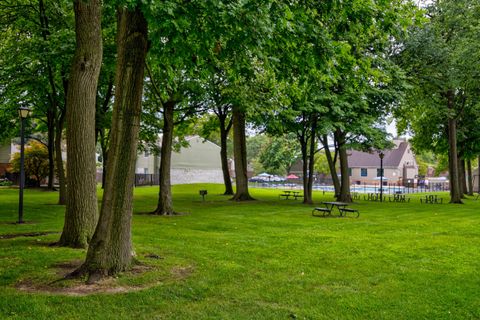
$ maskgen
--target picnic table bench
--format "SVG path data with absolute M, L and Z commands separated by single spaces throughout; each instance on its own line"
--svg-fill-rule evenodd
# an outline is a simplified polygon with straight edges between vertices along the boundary
M 334 207 L 337 207 L 339 214 L 340 217 L 347 217 L 348 212 L 349 213 L 356 214 L 358 219 L 359 215 L 359 211 L 356 209 L 346 207 L 350 204 L 342 202 L 323 202 L 321 203 L 325 205 L 325 207 L 317 207 L 312 210 L 312 215 L 314 216 L 325 217 L 330 216 L 332 215 L 332 211 Z
M 281 200 L 283 197 L 286 201 L 287 200 L 291 197 L 295 200 L 304 196 L 300 194 L 300 191 L 294 191 L 286 190 L 278 196 Z
M 359 211 L 357 209 L 342 207 L 344 208 L 339 208 L 340 212 L 341 212 L 341 216 L 347 217 L 347 213 L 356 214 L 356 218 L 360 217 L 359 216 Z
M 436 195 L 425 195 L 425 197 L 420 199 L 421 204 L 422 203 L 439 204 L 443 203 L 443 198 L 441 198 Z
M 379 201 L 380 199 L 380 195 L 376 193 L 369 193 L 366 195 L 364 195 L 364 200 L 373 201 Z
M 391 196 L 388 197 L 390 203 L 391 202 L 410 202 L 410 198 L 407 198 L 405 194 L 393 194 L 395 195 Z

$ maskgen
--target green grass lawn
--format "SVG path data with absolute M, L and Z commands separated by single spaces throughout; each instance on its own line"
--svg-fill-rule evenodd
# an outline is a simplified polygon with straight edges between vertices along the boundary
M 64 208 L 56 205 L 56 193 L 34 190 L 26 190 L 25 225 L 16 225 L 18 190 L 0 188 L 0 237 L 0 297 L 0 319 L 409 319 L 480 319 L 480 201 L 466 199 L 464 205 L 422 204 L 415 195 L 409 203 L 379 203 L 360 200 L 352 206 L 360 210 L 360 218 L 317 218 L 311 216 L 312 206 L 305 206 L 298 201 L 278 199 L 279 190 L 250 189 L 257 202 L 235 203 L 220 195 L 222 187 L 218 185 L 186 185 L 173 187 L 175 209 L 187 214 L 174 217 L 159 217 L 143 214 L 154 209 L 158 191 L 156 187 L 136 188 L 135 193 L 135 213 L 133 219 L 133 241 L 137 259 L 152 267 L 145 273 L 121 275 L 116 283 L 135 289 L 129 292 L 95 294 L 75 296 L 53 293 L 32 293 L 16 289 L 20 283 L 47 283 L 60 277 L 55 266 L 84 258 L 85 251 L 47 246 L 58 239 L 63 225 Z M 52 232 L 41 236 L 8 238 L 4 235 L 31 232 Z M 332 200 L 332 194 L 314 193 L 314 201 Z M 202 203 L 198 189 L 209 189 L 206 201 Z M 448 194 L 442 194 L 444 201 L 448 202 Z M 148 255 L 157 255 L 161 259 L 152 259 Z

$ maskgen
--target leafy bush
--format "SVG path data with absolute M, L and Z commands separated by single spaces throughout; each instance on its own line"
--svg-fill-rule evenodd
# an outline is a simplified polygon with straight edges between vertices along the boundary
M 35 185 L 39 187 L 41 182 L 48 174 L 49 169 L 48 166 L 48 152 L 47 148 L 43 144 L 33 141 L 28 144 L 25 148 L 25 156 L 24 163 L 26 182 L 29 178 L 35 181 Z M 15 153 L 11 162 L 12 166 L 12 172 L 16 173 L 20 173 L 20 153 Z
M 13 183 L 11 181 L 7 180 L 0 180 L 0 186 L 11 186 Z

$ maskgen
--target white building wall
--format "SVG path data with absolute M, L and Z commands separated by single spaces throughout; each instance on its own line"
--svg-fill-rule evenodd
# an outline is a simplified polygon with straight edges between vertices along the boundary
M 172 168 L 171 173 L 171 183 L 174 184 L 204 183 L 223 183 L 223 175 L 222 170 L 212 169 L 208 169 L 176 168 Z

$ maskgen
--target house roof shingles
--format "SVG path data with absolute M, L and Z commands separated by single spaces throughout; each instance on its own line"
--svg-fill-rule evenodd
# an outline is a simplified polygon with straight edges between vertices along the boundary
M 355 167 L 376 167 L 380 165 L 379 152 L 374 152 L 370 153 L 353 150 L 349 150 L 348 164 L 350 168 Z M 401 142 L 396 149 L 388 150 L 383 151 L 384 155 L 383 163 L 384 167 L 398 167 L 406 150 L 408 146 L 408 142 Z

